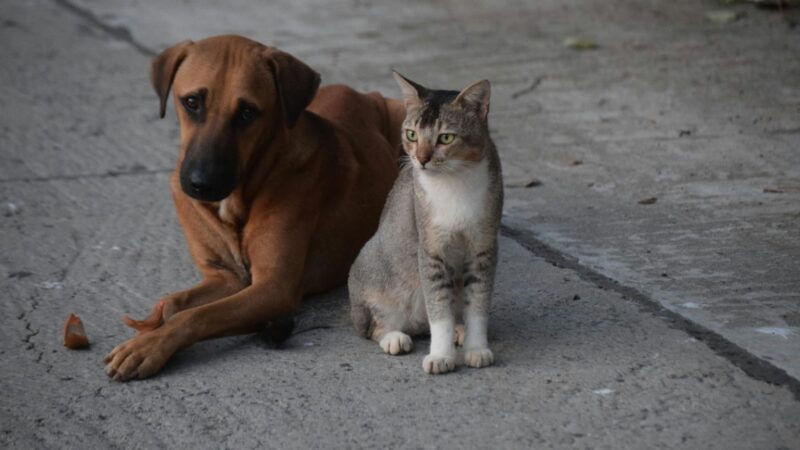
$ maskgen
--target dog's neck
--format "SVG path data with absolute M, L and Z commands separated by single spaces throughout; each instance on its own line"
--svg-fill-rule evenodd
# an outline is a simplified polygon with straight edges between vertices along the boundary
M 223 200 L 214 204 L 215 211 L 220 220 L 237 228 L 244 223 L 250 206 L 250 202 L 261 190 L 279 187 L 284 183 L 285 178 L 295 176 L 300 172 L 309 169 L 316 153 L 319 141 L 308 136 L 315 136 L 319 133 L 310 132 L 309 128 L 318 128 L 322 125 L 316 115 L 304 112 L 292 129 L 285 128 L 272 135 L 260 146 L 261 152 L 257 152 L 245 165 L 242 177 L 246 181 Z M 260 174 L 257 177 L 250 174 Z

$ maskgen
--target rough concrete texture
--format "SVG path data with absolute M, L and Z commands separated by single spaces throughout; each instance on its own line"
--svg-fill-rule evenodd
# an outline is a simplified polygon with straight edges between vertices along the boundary
M 81 8 L 113 27 L 125 27 L 139 46 L 158 50 L 188 37 L 196 39 L 212 34 L 236 32 L 282 47 L 302 57 L 322 73 L 324 82 L 344 82 L 365 90 L 397 93 L 388 68 L 393 67 L 432 86 L 456 88 L 483 77 L 493 81 L 492 124 L 509 185 L 506 213 L 556 249 L 579 258 L 582 264 L 645 292 L 671 310 L 690 318 L 800 378 L 800 216 L 800 15 L 797 10 L 775 11 L 757 9 L 746 3 L 727 7 L 743 15 L 737 22 L 721 24 L 708 21 L 706 12 L 723 8 L 715 1 L 650 2 L 638 0 L 612 1 L 460 2 L 407 2 L 402 6 L 369 2 L 283 1 L 267 7 L 251 0 L 221 4 L 208 0 L 190 3 L 116 0 L 80 1 Z M 564 47 L 564 38 L 580 35 L 597 43 L 598 50 L 580 52 Z M 518 188 L 535 179 L 543 183 L 535 189 Z M 656 203 L 642 206 L 638 201 L 654 198 Z
M 227 1 L 33 1 L 0 3 L 0 166 L 2 326 L 0 330 L 0 445 L 5 448 L 82 447 L 308 448 L 313 447 L 719 448 L 800 448 L 800 338 L 799 277 L 800 157 L 800 33 L 797 11 L 768 11 L 735 4 L 746 15 L 731 24 L 710 23 L 703 15 L 718 3 L 693 1 L 455 2 L 283 1 L 267 6 L 251 0 Z M 176 156 L 177 128 L 173 118 L 157 121 L 157 104 L 147 79 L 149 54 L 177 41 L 225 32 L 244 34 L 292 52 L 319 70 L 324 80 L 395 93 L 390 66 L 433 86 L 455 88 L 484 76 L 494 82 L 492 125 L 507 177 L 506 226 L 515 240 L 504 237 L 490 335 L 499 364 L 440 377 L 425 376 L 420 367 L 427 341 L 423 339 L 411 355 L 391 358 L 353 332 L 346 320 L 346 293 L 342 290 L 311 300 L 300 316 L 296 334 L 279 350 L 254 336 L 215 340 L 182 351 L 157 378 L 128 384 L 110 383 L 102 372 L 102 355 L 131 334 L 119 321 L 123 313 L 144 314 L 159 296 L 198 281 L 172 210 L 167 178 Z M 81 315 L 94 346 L 76 353 L 60 346 L 60 326 L 70 311 Z M 567 36 L 585 36 L 600 44 L 596 51 L 578 52 L 561 45 Z M 755 374 L 741 361 L 762 362 L 768 370 Z M 522 188 L 535 177 L 542 186 Z

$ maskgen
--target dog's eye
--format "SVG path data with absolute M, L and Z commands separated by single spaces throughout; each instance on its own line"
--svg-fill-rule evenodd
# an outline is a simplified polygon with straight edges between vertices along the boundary
M 241 127 L 245 127 L 251 123 L 259 116 L 260 112 L 256 107 L 244 102 L 243 101 L 240 105 L 235 117 L 234 118 L 234 125 Z
M 186 108 L 192 111 L 196 111 L 198 110 L 200 105 L 197 96 L 191 95 L 186 97 L 185 97 L 183 101 Z
M 248 107 L 245 107 L 240 110 L 240 118 L 244 123 L 251 121 L 255 116 L 255 112 L 252 108 Z

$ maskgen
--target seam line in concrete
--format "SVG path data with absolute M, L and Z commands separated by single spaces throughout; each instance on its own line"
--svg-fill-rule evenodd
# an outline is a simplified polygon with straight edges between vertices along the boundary
M 133 38 L 132 34 L 128 28 L 124 26 L 115 26 L 105 23 L 87 8 L 83 8 L 67 0 L 52 0 L 58 5 L 95 26 L 113 38 L 127 43 L 140 53 L 151 58 L 156 55 L 155 51 L 145 46 Z
M 0 179 L 0 184 L 19 182 L 41 182 L 67 180 L 96 179 L 111 178 L 123 176 L 128 176 L 151 175 L 171 172 L 175 169 L 170 168 L 168 169 L 161 169 L 145 170 L 126 172 L 109 171 L 104 173 L 88 174 L 60 175 L 33 177 L 25 177 Z
M 635 302 L 645 311 L 665 321 L 670 327 L 683 331 L 704 344 L 715 353 L 743 371 L 749 377 L 769 384 L 786 387 L 793 395 L 796 401 L 800 401 L 800 381 L 787 374 L 784 370 L 754 355 L 738 345 L 725 339 L 722 335 L 667 309 L 657 301 L 634 288 L 624 285 L 581 264 L 576 258 L 559 251 L 537 238 L 532 232 L 515 228 L 505 224 L 501 224 L 501 234 L 512 239 L 538 257 L 559 268 L 565 268 L 575 271 L 581 279 L 603 289 L 611 290 L 621 294 L 624 299 Z

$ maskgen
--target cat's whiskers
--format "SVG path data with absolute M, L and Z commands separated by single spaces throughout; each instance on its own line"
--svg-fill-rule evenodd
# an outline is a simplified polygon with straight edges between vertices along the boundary
M 406 155 L 402 155 L 399 159 L 399 165 L 400 169 L 401 169 L 409 165 L 409 164 L 413 165 L 413 161 L 412 163 L 411 158 L 409 155 L 405 154 Z

